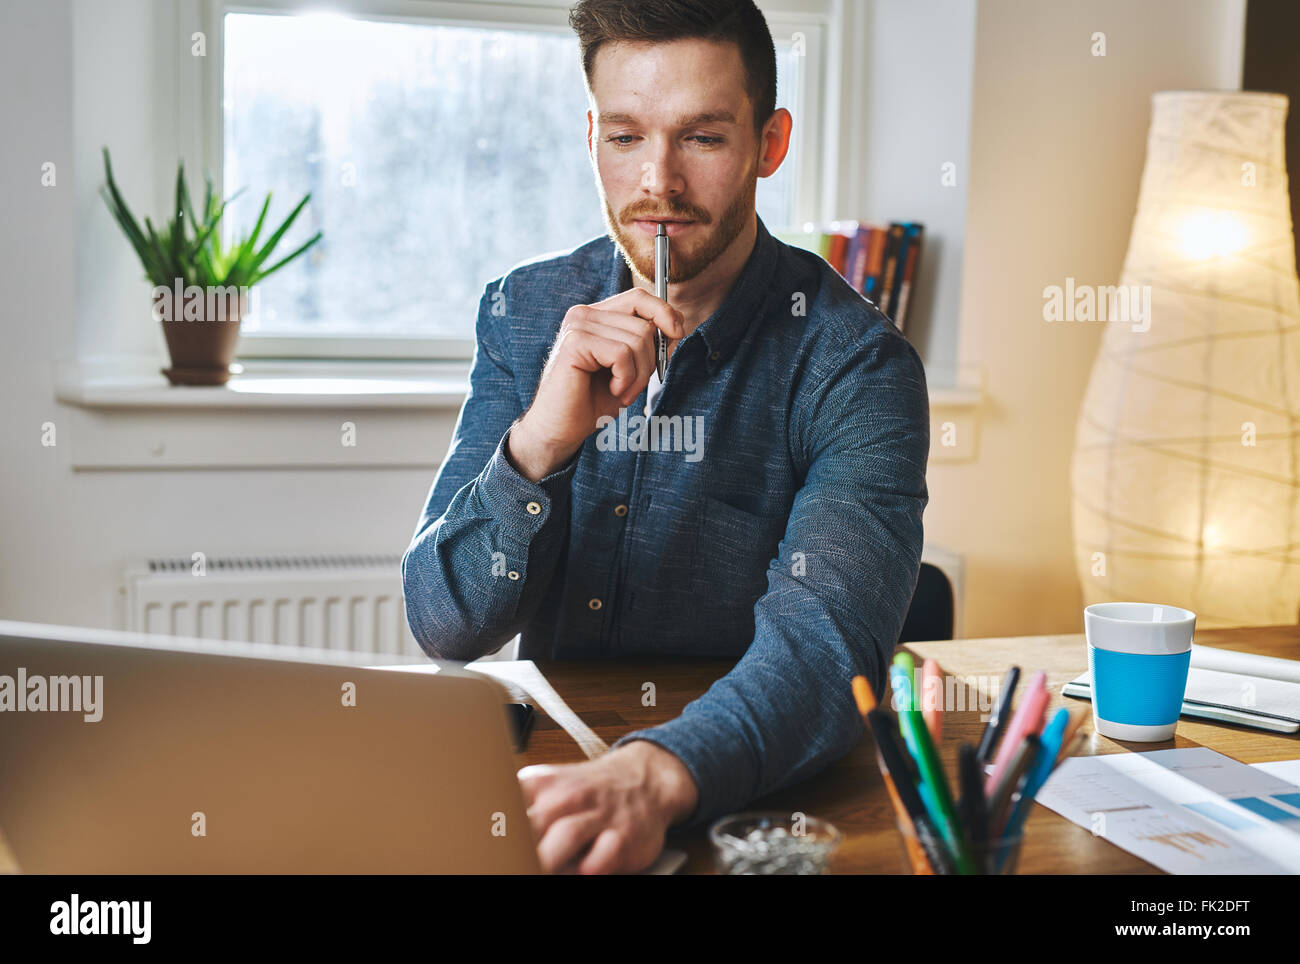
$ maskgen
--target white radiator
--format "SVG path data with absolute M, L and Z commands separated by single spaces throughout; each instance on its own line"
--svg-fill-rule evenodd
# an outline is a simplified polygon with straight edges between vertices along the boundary
M 126 608 L 128 629 L 147 633 L 361 652 L 404 654 L 416 661 L 428 660 L 408 630 L 405 618 L 399 556 L 333 556 L 230 558 L 204 558 L 197 553 L 194 558 L 155 559 L 126 572 Z
M 429 659 L 415 641 L 406 624 L 399 555 L 367 556 L 291 556 L 206 559 L 195 553 L 195 557 L 154 559 L 128 570 L 125 578 L 127 630 L 145 633 L 359 652 L 398 654 L 420 663 Z M 960 639 L 964 597 L 964 560 L 958 555 L 927 544 L 922 558 L 943 570 L 954 586 L 955 636 Z M 485 659 L 515 659 L 518 643 L 517 637 Z

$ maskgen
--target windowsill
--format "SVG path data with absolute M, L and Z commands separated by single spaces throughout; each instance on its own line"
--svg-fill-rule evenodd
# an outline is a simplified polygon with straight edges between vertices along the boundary
M 255 360 L 242 362 L 243 370 L 223 386 L 171 386 L 156 366 L 139 359 L 72 362 L 59 367 L 56 377 L 56 397 L 61 402 L 89 409 L 348 409 L 460 409 L 468 383 L 469 362 L 310 362 Z
M 930 405 L 932 409 L 967 409 L 972 410 L 978 407 L 982 400 L 982 393 L 979 388 L 962 386 L 929 386 L 929 393 Z
M 222 387 L 170 386 L 159 370 L 159 360 L 116 357 L 67 363 L 56 370 L 56 398 L 69 406 L 69 464 L 76 471 L 119 470 L 417 468 L 426 472 L 436 469 L 448 443 L 468 385 L 468 362 L 293 362 L 257 359 L 245 362 L 245 370 Z
M 436 468 L 446 448 L 467 389 L 469 362 L 381 362 L 248 360 L 244 371 L 220 387 L 169 386 L 156 360 L 118 358 L 76 362 L 60 366 L 56 376 L 56 398 L 72 407 L 70 464 L 75 470 L 286 468 Z M 976 456 L 981 389 L 968 385 L 930 387 L 932 461 L 969 461 Z
M 171 386 L 155 365 L 137 360 L 69 363 L 60 367 L 56 379 L 56 397 L 61 402 L 89 409 L 344 409 L 459 409 L 465 398 L 470 363 L 466 361 L 426 362 L 287 361 L 249 360 L 242 363 L 244 370 L 222 387 Z M 931 408 L 973 410 L 979 406 L 983 395 L 978 386 L 930 386 L 929 393 Z

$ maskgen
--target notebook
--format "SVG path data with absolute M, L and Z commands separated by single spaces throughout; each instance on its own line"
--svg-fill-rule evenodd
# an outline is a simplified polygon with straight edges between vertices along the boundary
M 1181 715 L 1232 723 L 1278 733 L 1300 733 L 1300 661 L 1232 651 L 1194 644 Z M 1091 674 L 1089 670 L 1061 688 L 1064 696 L 1091 699 Z

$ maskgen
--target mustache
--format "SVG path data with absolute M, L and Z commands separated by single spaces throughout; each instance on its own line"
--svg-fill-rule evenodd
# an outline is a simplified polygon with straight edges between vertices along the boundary
M 624 209 L 619 218 L 621 224 L 630 224 L 638 220 L 668 219 L 673 220 L 690 220 L 704 224 L 710 222 L 707 213 L 692 207 L 686 207 L 662 211 L 643 206 L 632 205 Z

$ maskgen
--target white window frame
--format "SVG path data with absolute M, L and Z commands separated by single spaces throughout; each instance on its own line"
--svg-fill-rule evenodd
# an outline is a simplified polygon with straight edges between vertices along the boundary
M 209 171 L 218 185 L 223 184 L 224 15 L 228 13 L 292 14 L 326 12 L 380 21 L 486 28 L 544 30 L 570 34 L 567 17 L 572 0 L 513 0 L 506 2 L 451 0 L 198 0 L 198 13 L 206 41 L 206 54 L 197 87 L 182 84 L 178 94 L 178 126 L 184 154 L 201 161 L 201 168 Z M 796 223 L 825 221 L 836 216 L 834 192 L 840 161 L 836 92 L 828 91 L 827 57 L 836 55 L 828 39 L 841 13 L 841 0 L 757 0 L 775 39 L 789 38 L 797 31 L 804 35 L 807 60 L 800 104 L 796 105 L 793 141 L 797 143 L 803 172 L 795 191 Z M 241 336 L 240 358 L 463 360 L 473 356 L 474 338 L 383 336 L 260 335 L 252 333 Z M 192 56 L 188 48 L 178 51 L 178 58 Z M 190 72 L 177 70 L 182 79 Z

